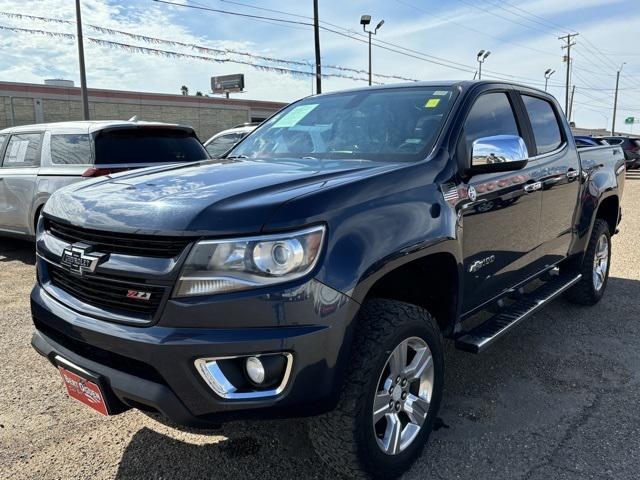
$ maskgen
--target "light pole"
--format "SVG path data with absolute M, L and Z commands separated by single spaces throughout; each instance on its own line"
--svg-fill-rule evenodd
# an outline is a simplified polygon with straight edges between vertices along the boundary
M 82 27 L 81 12 L 80 0 L 76 0 L 75 4 L 76 10 L 77 36 L 78 51 L 81 89 L 81 98 L 83 109 L 83 119 L 88 121 L 90 117 L 89 108 L 87 86 L 86 77 L 84 51 Z
M 611 134 L 613 137 L 615 134 L 616 112 L 617 110 L 617 105 L 618 93 L 620 73 L 621 73 L 622 69 L 626 62 L 623 62 L 617 72 L 616 79 L 616 83 L 614 99 L 614 103 Z
M 547 90 L 547 86 L 549 78 L 555 73 L 555 70 L 549 69 L 548 69 L 544 72 L 545 84 L 545 93 Z
M 482 65 L 491 52 L 490 51 L 480 50 L 477 55 L 477 61 L 479 65 L 478 72 L 478 80 L 481 80 L 481 77 Z
M 320 94 L 322 90 L 321 85 L 322 76 L 321 73 L 321 59 L 320 48 L 319 29 L 318 6 L 318 0 L 314 0 L 314 35 L 315 57 L 315 65 L 316 87 L 316 93 Z
M 376 26 L 374 31 L 367 30 L 367 26 L 371 23 L 371 15 L 362 15 L 360 22 L 363 27 L 364 32 L 368 33 L 369 41 L 369 52 L 368 50 L 369 58 L 369 86 L 373 85 L 372 84 L 372 57 L 371 53 L 372 43 L 372 35 L 378 34 L 376 33 L 384 24 L 384 20 L 381 20 Z

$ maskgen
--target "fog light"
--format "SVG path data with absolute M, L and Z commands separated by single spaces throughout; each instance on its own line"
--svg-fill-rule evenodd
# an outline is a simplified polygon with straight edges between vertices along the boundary
M 265 379 L 265 369 L 263 364 L 261 360 L 257 357 L 251 357 L 246 358 L 245 366 L 246 372 L 249 378 L 254 384 L 259 385 L 263 383 Z

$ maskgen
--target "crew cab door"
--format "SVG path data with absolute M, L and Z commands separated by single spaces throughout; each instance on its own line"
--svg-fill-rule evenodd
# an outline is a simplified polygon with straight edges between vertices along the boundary
M 469 201 L 461 206 L 462 244 L 464 262 L 464 286 L 463 311 L 468 312 L 526 279 L 535 272 L 539 253 L 540 218 L 542 198 L 539 167 L 533 162 L 518 170 L 496 173 L 486 173 L 472 176 L 467 181 Z M 461 139 L 465 144 L 465 148 L 457 148 L 458 156 L 463 152 L 469 163 L 474 140 L 499 135 L 517 135 L 530 142 L 530 133 L 524 121 L 521 105 L 515 93 L 508 90 L 492 90 L 481 94 L 475 101 L 467 114 Z
M 535 162 L 541 173 L 540 179 L 543 185 L 540 230 L 540 241 L 544 266 L 552 265 L 566 257 L 571 244 L 580 188 L 580 161 L 577 150 L 569 145 L 566 133 L 568 126 L 564 125 L 558 106 L 546 98 L 535 93 L 521 92 L 520 96 L 532 131 L 534 143 L 531 150 L 531 162 Z
M 0 229 L 16 233 L 27 234 L 29 231 L 31 210 L 40 161 L 42 133 L 35 133 L 15 133 L 10 136 L 5 147 L 0 166 Z

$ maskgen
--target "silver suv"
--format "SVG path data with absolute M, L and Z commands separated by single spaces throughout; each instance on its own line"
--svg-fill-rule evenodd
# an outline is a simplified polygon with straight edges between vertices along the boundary
M 246 124 L 238 125 L 230 129 L 219 132 L 204 143 L 205 147 L 212 158 L 219 158 L 223 155 L 254 130 L 255 130 L 260 123 L 248 123 Z
M 131 169 L 164 164 L 190 162 L 210 158 L 191 127 L 173 124 L 126 121 L 79 121 L 21 126 L 0 130 L 0 235 L 34 238 L 36 224 L 42 207 L 53 192 L 62 187 L 89 177 L 94 177 Z

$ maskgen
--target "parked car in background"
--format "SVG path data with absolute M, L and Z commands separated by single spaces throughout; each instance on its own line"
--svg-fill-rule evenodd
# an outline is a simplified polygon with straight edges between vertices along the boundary
M 577 135 L 579 136 L 574 136 L 575 141 L 577 147 L 589 147 L 593 146 L 610 145 L 604 138 L 596 138 L 596 137 Z
M 0 131 L 0 235 L 34 238 L 36 224 L 41 209 L 52 193 L 62 187 L 89 177 L 101 176 L 121 171 L 162 164 L 183 163 L 209 158 L 192 127 L 172 124 L 124 121 L 79 121 L 11 127 Z
M 612 136 L 610 137 L 603 137 L 609 144 L 621 146 L 625 154 L 626 166 L 627 170 L 640 168 L 640 141 L 639 139 L 623 136 Z
M 204 145 L 211 157 L 215 158 L 219 158 L 236 145 L 241 140 L 258 127 L 259 123 L 246 123 L 248 124 L 239 125 L 227 130 L 218 133 L 205 142 Z

